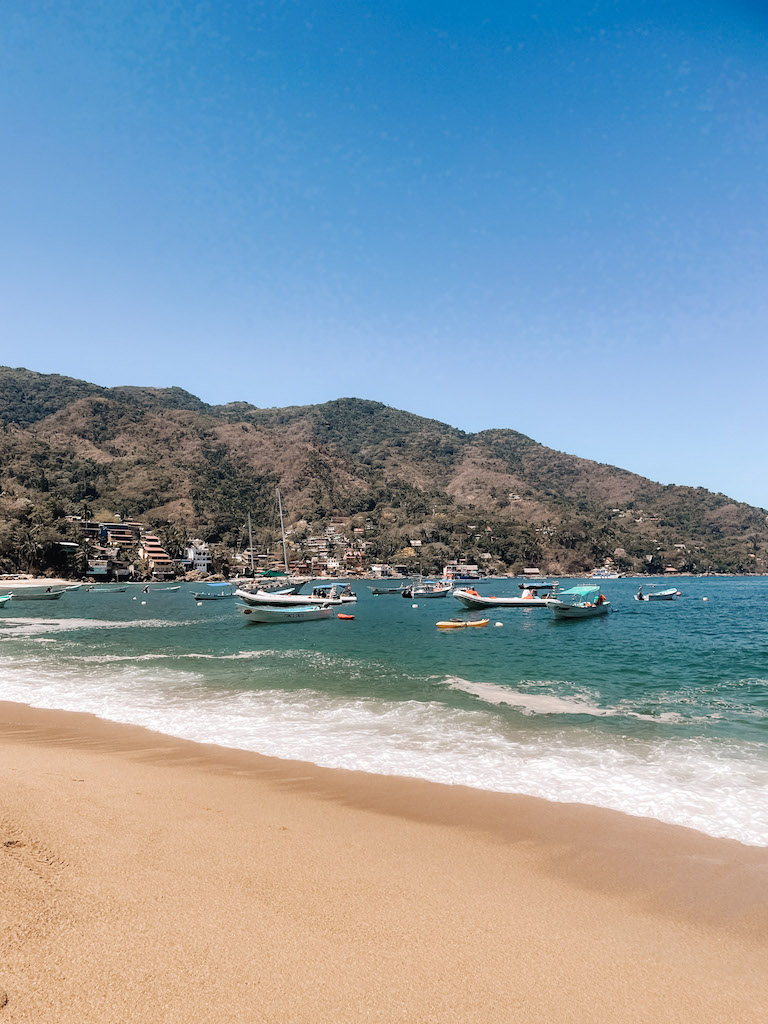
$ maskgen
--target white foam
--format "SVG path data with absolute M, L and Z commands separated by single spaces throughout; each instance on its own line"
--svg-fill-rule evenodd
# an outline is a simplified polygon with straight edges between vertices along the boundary
M 473 682 L 456 677 L 448 677 L 445 682 L 452 688 L 468 693 L 489 704 L 496 705 L 508 705 L 517 709 L 527 715 L 586 715 L 594 717 L 630 717 L 640 720 L 673 722 L 681 720 L 681 716 L 673 712 L 660 712 L 656 716 L 633 711 L 625 707 L 604 708 L 592 703 L 584 696 L 565 698 L 554 694 L 521 692 L 505 685 Z
M 168 663 L 161 666 L 136 659 L 104 666 L 66 662 L 55 666 L 40 652 L 38 657 L 0 659 L 0 698 L 43 707 L 87 711 L 111 720 L 136 724 L 170 735 L 334 767 L 422 778 L 437 782 L 532 795 L 558 801 L 592 804 L 691 827 L 715 836 L 727 836 L 752 845 L 768 845 L 768 768 L 764 749 L 755 744 L 696 739 L 658 738 L 641 740 L 595 731 L 579 724 L 535 731 L 536 715 L 599 713 L 611 711 L 578 696 L 557 702 L 553 694 L 521 694 L 509 689 L 513 701 L 524 700 L 529 715 L 525 729 L 516 727 L 481 705 L 476 709 L 452 708 L 438 702 L 335 698 L 307 689 L 291 692 L 276 689 L 244 691 L 213 687 L 202 671 Z M 332 656 L 296 651 L 291 656 L 330 661 Z

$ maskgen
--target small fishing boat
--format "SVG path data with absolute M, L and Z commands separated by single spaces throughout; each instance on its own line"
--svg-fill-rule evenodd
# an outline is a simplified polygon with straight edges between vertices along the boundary
M 338 598 L 341 603 L 353 603 L 357 601 L 357 596 L 352 590 L 349 584 L 342 586 L 334 584 L 335 585 L 323 585 L 315 586 L 312 591 L 310 597 L 323 600 L 334 599 Z
M 242 610 L 244 615 L 249 617 L 250 623 L 270 624 L 300 622 L 331 618 L 332 612 L 331 608 L 317 605 L 311 605 L 304 607 L 289 607 L 285 608 L 264 606 L 260 607 L 243 607 Z
M 599 586 L 581 585 L 562 592 L 556 597 L 551 597 L 546 600 L 546 605 L 554 614 L 556 618 L 584 618 L 602 615 L 610 611 L 610 604 L 601 592 Z
M 127 591 L 127 586 L 117 587 L 113 587 L 106 585 L 101 585 L 97 584 L 85 588 L 90 592 L 101 594 L 123 593 Z
M 67 587 L 58 589 L 48 588 L 44 591 L 40 590 L 34 590 L 30 588 L 24 589 L 19 588 L 15 590 L 9 595 L 14 601 L 47 601 L 58 600 L 66 592 Z
M 452 581 L 438 581 L 434 582 L 426 581 L 403 588 L 402 593 L 403 598 L 422 599 L 442 598 L 449 595 L 454 590 L 454 585 Z
M 501 597 L 480 595 L 474 588 L 461 588 L 453 590 L 453 596 L 468 608 L 476 609 L 506 607 L 546 607 L 547 599 L 553 597 L 559 583 L 544 583 L 518 585 L 522 592 L 521 596 Z
M 639 586 L 638 593 L 634 595 L 634 599 L 638 601 L 671 601 L 676 599 L 681 593 L 674 587 L 670 588 L 660 589 L 660 585 L 652 585 L 647 585 L 647 593 L 643 593 L 643 587 Z
M 164 592 L 168 592 L 177 591 L 181 589 L 179 584 L 178 586 L 162 587 L 156 587 L 151 589 L 150 593 Z
M 436 623 L 437 629 L 456 629 L 472 627 L 483 627 L 489 625 L 490 618 L 471 620 L 465 620 L 453 618 L 445 621 L 440 621 Z
M 358 600 L 355 595 L 342 597 L 336 587 L 322 587 L 315 589 L 311 595 L 293 594 L 286 593 L 282 594 L 272 592 L 260 591 L 253 592 L 241 589 L 235 590 L 235 595 L 251 607 L 305 607 L 317 605 L 340 605 Z
M 7 603 L 11 601 L 13 595 L 7 594 L 5 595 L 0 595 L 0 608 L 4 607 Z
M 374 596 L 397 594 L 401 594 L 404 589 L 404 585 L 401 585 L 395 588 L 384 588 L 370 587 L 368 588 Z

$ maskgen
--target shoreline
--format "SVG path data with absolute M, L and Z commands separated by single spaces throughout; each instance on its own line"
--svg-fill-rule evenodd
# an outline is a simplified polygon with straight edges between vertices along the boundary
M 0 1019 L 19 1024 L 53 1021 L 359 1021 L 623 1021 L 759 1021 L 768 994 L 768 850 L 613 811 L 409 779 L 326 768 L 183 740 L 85 715 L 0 702 L 0 771 L 4 785 L 0 890 L 5 905 L 0 984 L 9 997 Z

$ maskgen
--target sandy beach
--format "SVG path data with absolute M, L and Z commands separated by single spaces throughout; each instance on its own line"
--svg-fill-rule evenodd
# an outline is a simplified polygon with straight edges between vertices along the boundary
M 2 904 L 0 1021 L 15 1024 L 138 1022 L 510 1022 L 764 1022 L 768 995 L 768 851 L 613 812 L 398 779 L 335 771 L 182 741 L 84 716 L 2 704 L 0 708 L 2 807 L 0 814 L 0 886 Z

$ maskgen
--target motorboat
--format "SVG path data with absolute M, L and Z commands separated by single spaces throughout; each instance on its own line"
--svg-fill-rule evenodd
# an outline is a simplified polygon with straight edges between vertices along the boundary
M 236 590 L 234 595 L 252 607 L 307 607 L 315 605 L 340 605 L 356 601 L 356 595 L 350 593 L 342 596 L 337 587 L 318 587 L 309 595 L 258 591 L 254 592 L 240 589 Z
M 611 605 L 600 591 L 600 587 L 592 585 L 580 585 L 559 593 L 557 597 L 550 597 L 546 599 L 546 605 L 554 614 L 556 618 L 584 618 L 602 615 L 610 611 Z
M 424 581 L 404 588 L 401 593 L 404 598 L 415 599 L 428 599 L 445 597 L 452 593 L 455 585 L 452 581 L 438 581 L 434 582 Z
M 67 587 L 54 589 L 50 587 L 45 590 L 26 588 L 15 589 L 12 593 L 7 595 L 15 601 L 47 601 L 58 600 L 67 591 Z
M 471 620 L 463 619 L 454 618 L 444 621 L 440 621 L 436 623 L 437 629 L 456 629 L 472 627 L 483 627 L 488 625 L 491 619 L 487 618 Z
M 5 595 L 0 595 L 0 609 L 6 604 L 11 601 L 13 595 L 7 594 Z
M 338 599 L 342 603 L 353 603 L 357 601 L 357 596 L 352 590 L 350 584 L 340 585 L 334 584 L 332 585 L 321 585 L 315 586 L 309 596 L 321 600 Z
M 476 609 L 514 607 L 546 607 L 547 599 L 553 597 L 559 583 L 525 583 L 518 585 L 522 591 L 521 596 L 500 597 L 480 595 L 474 588 L 458 588 L 453 591 L 453 596 L 468 608 Z
M 368 588 L 374 596 L 397 594 L 401 594 L 405 588 L 402 584 L 395 588 L 390 588 L 370 587 Z
M 249 623 L 273 624 L 310 621 L 329 618 L 333 615 L 330 606 L 321 606 L 316 604 L 303 607 L 243 607 L 242 610 L 244 615 L 249 617 Z
M 621 577 L 618 571 L 608 568 L 593 569 L 588 578 L 593 579 L 617 579 Z
M 229 599 L 235 596 L 235 592 L 232 588 L 232 584 L 225 582 L 216 582 L 206 584 L 207 590 L 202 592 L 195 592 L 193 595 L 196 601 Z
M 634 599 L 638 601 L 671 601 L 676 599 L 680 595 L 680 591 L 674 587 L 670 588 L 660 589 L 660 585 L 652 585 L 647 585 L 647 593 L 643 593 L 643 587 L 639 586 L 638 593 L 634 595 Z

